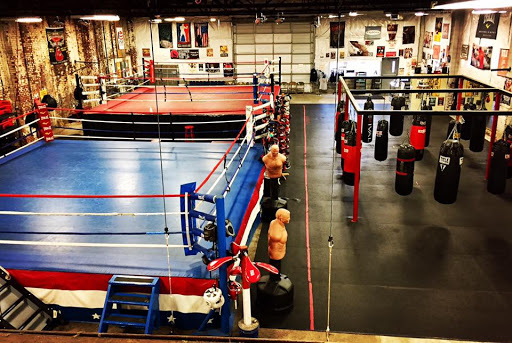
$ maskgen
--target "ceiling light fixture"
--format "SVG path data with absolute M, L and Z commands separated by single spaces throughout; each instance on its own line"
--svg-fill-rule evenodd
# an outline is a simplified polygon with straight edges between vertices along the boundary
M 510 0 L 473 0 L 469 1 L 465 1 L 438 5 L 437 4 L 432 7 L 434 9 L 446 9 L 450 10 L 463 9 L 475 9 L 484 8 L 488 9 L 503 8 L 511 7 L 512 5 Z
M 415 16 L 425 16 L 428 14 L 424 12 L 419 11 L 421 12 L 415 12 Z
M 80 17 L 80 19 L 85 20 L 107 21 L 119 21 L 120 19 L 121 18 L 117 15 L 91 15 L 93 16 L 88 16 Z
M 153 23 L 157 24 L 162 23 L 162 19 L 157 18 L 155 19 L 150 20 L 151 23 Z
M 473 9 L 472 14 L 490 14 L 497 13 L 497 11 L 496 10 L 492 10 L 486 9 L 484 10 L 474 10 Z
M 210 22 L 214 22 L 218 19 L 215 18 L 210 18 Z
M 177 22 L 184 22 L 185 20 L 185 18 L 183 17 L 176 17 L 173 19 Z
M 19 23 L 38 23 L 42 22 L 42 18 L 38 17 L 24 17 L 20 18 L 17 18 L 15 21 Z
M 356 12 L 349 12 L 349 16 L 354 17 L 358 16 L 359 14 Z

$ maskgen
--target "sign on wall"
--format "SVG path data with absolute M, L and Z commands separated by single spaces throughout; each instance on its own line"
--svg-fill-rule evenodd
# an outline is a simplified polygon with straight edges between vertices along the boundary
M 116 32 L 118 47 L 119 50 L 124 50 L 125 48 L 124 38 L 123 29 L 122 27 L 116 27 Z
M 178 41 L 177 43 L 178 47 L 185 48 L 190 48 L 191 46 L 191 40 L 190 23 L 177 23 L 177 33 Z
M 381 38 L 381 26 L 366 26 L 365 29 L 365 34 L 364 39 L 367 40 L 377 40 Z
M 209 46 L 208 25 L 208 23 L 203 23 L 201 24 L 194 24 L 195 28 L 195 46 L 200 48 L 204 48 Z
M 493 13 L 489 14 L 480 14 L 477 28 L 476 37 L 479 38 L 496 39 L 500 16 L 499 13 Z
M 330 47 L 333 48 L 343 48 L 344 46 L 345 24 L 345 22 L 330 22 Z
M 66 44 L 64 32 L 64 27 L 58 28 L 46 28 L 46 36 L 47 38 L 50 63 L 54 65 L 63 63 L 67 62 L 68 58 L 68 52 Z
M 172 36 L 172 24 L 166 23 L 161 23 L 163 24 L 158 24 L 159 36 L 159 40 L 160 48 L 171 48 L 173 47 Z
M 462 44 L 460 58 L 466 60 L 468 59 L 469 49 L 469 45 L 467 44 Z

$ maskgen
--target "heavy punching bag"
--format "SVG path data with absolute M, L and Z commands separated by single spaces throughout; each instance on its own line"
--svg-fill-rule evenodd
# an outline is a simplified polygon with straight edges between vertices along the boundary
M 451 138 L 455 139 L 459 139 L 460 137 L 460 133 L 462 129 L 462 125 L 459 120 L 458 122 L 456 119 L 452 119 L 451 121 L 450 119 L 449 125 L 447 130 L 446 139 L 451 139 Z M 453 132 L 453 136 L 452 134 L 452 130 L 454 129 L 455 124 L 457 124 L 457 128 L 456 131 Z
M 343 169 L 343 181 L 345 184 L 353 186 L 355 183 L 355 176 L 357 160 L 357 137 L 356 126 L 355 122 L 352 122 L 350 128 L 345 132 L 345 136 L 343 150 L 345 154 Z
M 389 129 L 389 134 L 393 136 L 401 136 L 403 132 L 403 127 L 404 119 L 402 115 L 400 114 L 391 114 L 390 116 Z M 391 104 L 392 109 L 395 110 L 400 111 L 405 101 L 406 100 L 401 97 L 393 97 Z
M 377 125 L 376 132 L 376 137 L 374 155 L 375 159 L 379 161 L 384 161 L 387 159 L 388 151 L 388 120 L 380 120 Z
M 470 146 L 469 147 L 471 151 L 476 152 L 480 152 L 483 150 L 484 146 L 485 134 L 487 117 L 488 116 L 474 113 L 471 128 Z
M 362 142 L 369 143 L 372 141 L 373 133 L 373 115 L 365 115 L 363 116 L 362 127 Z M 364 110 L 374 110 L 374 104 L 372 101 L 370 95 L 364 105 Z
M 508 163 L 510 159 L 510 144 L 505 140 L 499 140 L 494 143 L 492 148 L 490 166 L 487 187 L 488 192 L 495 194 L 501 194 L 505 192 L 505 188 L 506 184 Z
M 400 195 L 408 195 L 412 192 L 413 188 L 414 172 L 415 150 L 413 146 L 407 143 L 404 143 L 399 146 L 397 154 L 396 176 L 395 181 L 395 191 Z
M 422 116 L 424 116 L 426 120 L 426 124 L 425 143 L 425 147 L 428 147 L 429 145 L 430 140 L 430 136 L 432 121 L 432 115 L 425 114 Z M 431 110 L 433 109 L 432 106 L 428 105 L 427 104 L 425 100 L 423 103 L 422 110 Z
M 426 118 L 422 115 L 414 115 L 410 134 L 410 144 L 414 147 L 416 154 L 416 161 L 422 160 L 424 152 L 425 145 L 426 125 Z
M 335 139 L 336 147 L 336 152 L 339 154 L 341 154 L 342 145 L 341 138 L 341 128 L 343 123 L 344 113 L 337 112 L 336 123 Z
M 508 125 L 505 130 L 505 134 L 504 135 L 506 140 L 510 147 L 510 151 L 512 155 L 512 125 Z M 512 178 L 512 158 L 510 158 L 508 163 L 507 178 Z
M 348 131 L 350 128 L 353 122 L 352 120 L 346 120 L 348 121 L 343 121 L 341 125 L 341 169 L 344 170 L 344 161 L 346 157 L 346 154 L 343 148 L 344 147 L 345 135 Z
M 461 132 L 461 136 L 460 138 L 464 140 L 469 140 L 471 136 L 472 119 L 473 119 L 472 115 L 470 114 L 464 114 L 463 117 L 464 122 L 462 125 Z
M 448 139 L 441 146 L 439 156 L 437 169 L 434 190 L 434 196 L 435 200 L 443 204 L 451 204 L 456 201 L 463 159 L 463 146 L 458 140 Z

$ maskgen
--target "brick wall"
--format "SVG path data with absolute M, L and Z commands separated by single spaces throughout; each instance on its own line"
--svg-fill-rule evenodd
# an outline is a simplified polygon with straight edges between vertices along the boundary
M 0 75 L 3 85 L 3 93 L 0 89 L 0 96 L 12 101 L 18 112 L 27 112 L 33 109 L 33 97 L 44 88 L 57 100 L 59 107 L 74 108 L 76 103 L 73 97 L 73 92 L 75 88 L 75 72 L 81 75 L 96 75 L 100 73 L 113 72 L 112 61 L 117 51 L 115 32 L 115 25 L 108 22 L 95 22 L 85 23 L 80 20 L 60 17 L 58 23 L 55 17 L 44 18 L 43 23 L 27 24 L 21 24 L 4 21 L 0 22 Z M 64 26 L 68 53 L 68 62 L 57 65 L 50 64 L 45 28 Z M 133 24 L 129 21 L 122 21 L 115 24 L 123 27 L 126 48 L 124 53 L 135 57 L 136 52 L 133 35 Z M 82 63 L 77 61 L 99 62 L 97 63 Z M 136 57 L 131 62 L 136 66 Z

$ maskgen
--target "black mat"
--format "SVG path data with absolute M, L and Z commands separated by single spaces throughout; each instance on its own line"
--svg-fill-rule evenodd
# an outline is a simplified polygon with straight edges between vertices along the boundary
M 484 178 L 487 152 L 475 153 L 468 151 L 469 142 L 463 141 L 466 149 L 457 203 L 450 205 L 438 204 L 433 197 L 433 187 L 439 148 L 446 130 L 448 118 L 434 117 L 431 142 L 422 161 L 416 163 L 414 192 L 409 196 L 403 197 L 393 192 L 397 146 L 404 138 L 390 137 L 388 161 L 380 162 L 373 160 L 373 143 L 363 145 L 359 223 L 352 223 L 346 218 L 352 215 L 353 187 L 343 185 L 339 177 L 339 155 L 332 161 L 333 115 L 334 107 L 330 105 L 307 105 L 307 155 L 310 208 L 310 232 L 315 330 L 325 331 L 327 314 L 328 247 L 327 243 L 330 227 L 334 238 L 330 330 L 337 331 L 415 337 L 434 337 L 494 341 L 512 340 L 512 224 L 512 181 L 507 181 L 508 193 L 502 196 L 487 194 Z M 281 192 L 288 197 L 292 219 L 288 226 L 289 238 L 283 270 L 295 284 L 295 306 L 290 312 L 277 314 L 255 307 L 254 316 L 260 320 L 262 327 L 309 330 L 309 304 L 305 240 L 305 212 L 303 114 L 302 104 L 292 107 L 291 131 L 291 173 Z M 267 227 L 263 226 L 256 260 L 267 261 Z

